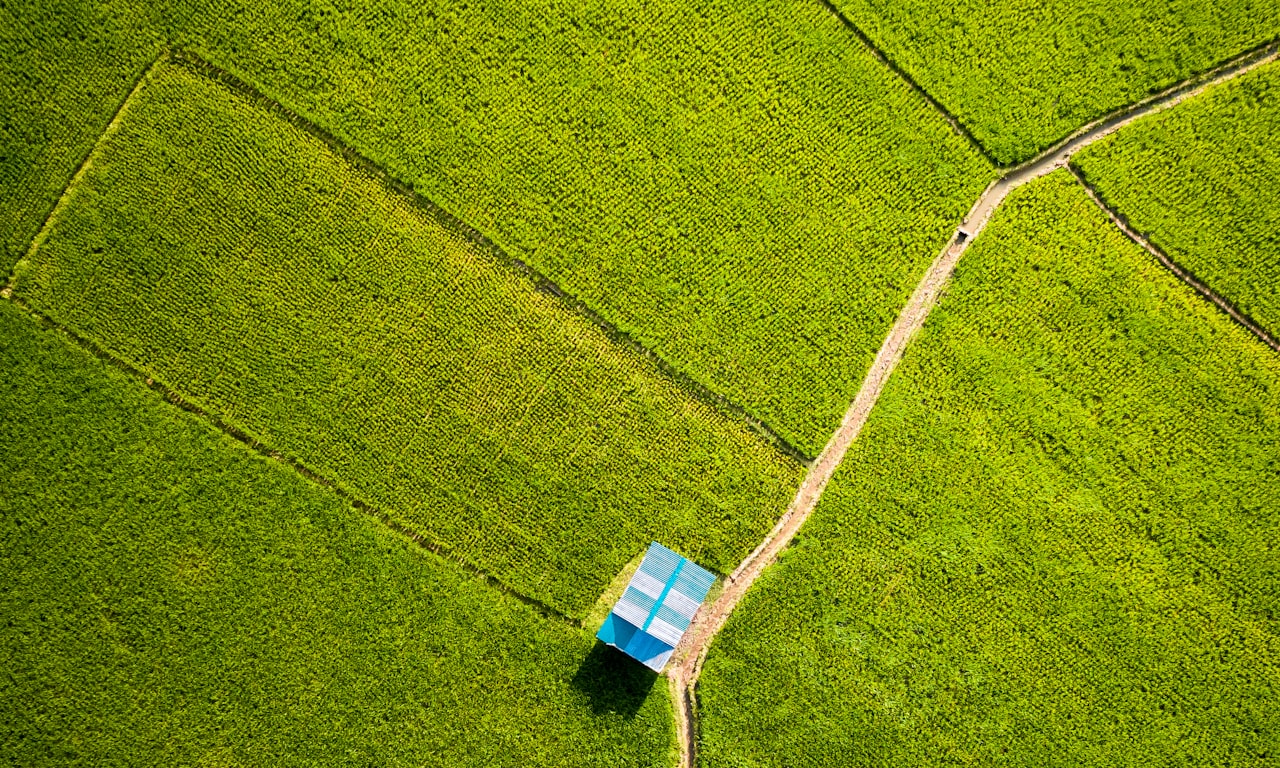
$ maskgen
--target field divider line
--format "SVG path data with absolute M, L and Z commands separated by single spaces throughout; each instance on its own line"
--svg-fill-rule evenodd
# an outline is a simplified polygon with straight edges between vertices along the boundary
M 818 0 L 824 7 L 838 18 L 847 29 L 864 44 L 877 60 L 890 69 L 940 113 L 956 132 L 965 138 L 996 168 L 1012 171 L 1037 164 L 1045 157 L 1059 152 L 1078 141 L 1081 137 L 1107 125 L 1112 120 L 1121 120 L 1144 107 L 1158 103 L 1165 103 L 1182 92 L 1195 91 L 1205 85 L 1220 81 L 1224 75 L 1233 76 L 1240 73 L 1245 65 L 1256 65 L 1274 57 L 1280 38 L 1273 38 L 1235 56 L 1129 105 L 1119 107 L 1068 134 L 1025 162 L 1004 165 L 995 159 L 981 142 L 976 139 L 963 122 L 908 73 L 830 0 Z
M 1280 40 L 1273 39 L 1229 59 L 1204 72 L 1192 76 L 1127 106 L 1121 107 L 1085 125 L 1056 142 L 1031 159 L 1009 167 L 1006 176 L 1032 169 L 1054 156 L 1061 158 L 1063 166 L 1068 158 L 1085 147 L 1139 118 L 1172 107 L 1212 86 L 1231 79 L 1276 59 L 1280 44 Z
M 968 141 L 975 150 L 995 168 L 1001 167 L 983 144 L 979 142 L 962 121 L 945 107 L 882 49 L 860 28 L 834 4 L 833 0 L 818 0 L 822 5 L 839 20 L 846 29 L 858 39 L 879 62 L 893 72 L 942 116 L 956 133 Z
M 1070 171 L 1093 201 L 1117 227 L 1126 236 L 1153 256 L 1180 280 L 1218 308 L 1276 352 L 1280 352 L 1280 343 L 1235 306 L 1210 288 L 1187 269 L 1183 268 L 1132 226 L 1125 216 L 1106 202 L 1099 191 L 1089 183 L 1078 169 L 1071 165 Z
M 503 267 L 512 270 L 531 282 L 536 290 L 552 297 L 565 310 L 584 318 L 603 332 L 609 341 L 626 353 L 648 360 L 664 376 L 681 390 L 703 404 L 726 415 L 742 424 L 756 437 L 784 456 L 806 467 L 814 460 L 745 407 L 714 390 L 673 365 L 662 356 L 613 323 L 607 320 L 574 294 L 567 292 L 545 275 L 524 261 L 510 255 L 493 240 L 396 177 L 389 171 L 325 129 L 235 75 L 189 51 L 174 48 L 169 55 L 170 60 L 196 74 L 217 82 L 320 141 L 353 168 L 377 183 L 386 191 L 404 200 L 444 229 L 463 237 Z
M 1026 163 L 1011 168 L 989 185 L 974 203 L 949 242 L 924 275 L 889 332 L 840 425 L 809 469 L 789 508 L 761 544 L 726 578 L 725 588 L 714 602 L 702 605 L 676 649 L 666 673 L 675 710 L 677 736 L 681 748 L 680 768 L 694 768 L 697 744 L 696 724 L 697 684 L 711 642 L 756 579 L 787 548 L 817 505 L 823 491 L 848 449 L 859 434 L 893 370 L 941 295 L 963 252 L 978 238 L 999 206 L 1015 188 L 1069 166 L 1071 158 L 1077 152 L 1139 118 L 1167 109 L 1194 95 L 1276 59 L 1280 43 L 1273 42 L 1242 55 L 1204 75 L 1197 76 L 1088 125 Z
M 364 500 L 340 483 L 311 468 L 299 459 L 262 442 L 252 435 L 184 398 L 181 393 L 154 379 L 127 361 L 114 355 L 96 342 L 80 334 L 18 297 L 10 295 L 6 298 L 39 325 L 61 334 L 71 342 L 102 362 L 138 381 L 157 394 L 166 402 L 194 416 L 263 457 L 283 464 L 313 483 L 334 493 L 354 508 L 373 518 L 392 531 L 424 549 L 476 576 L 482 577 L 489 586 L 530 607 L 545 617 L 579 628 L 584 625 L 581 621 L 537 599 L 524 594 L 462 557 L 448 545 L 425 535 Z
M 91 167 L 94 160 L 100 153 L 106 140 L 117 131 L 128 107 L 158 66 L 169 58 L 169 49 L 162 49 L 159 55 L 146 66 L 138 76 L 127 94 L 116 108 L 103 131 L 97 138 L 77 167 L 69 181 L 49 211 L 23 255 L 16 261 L 0 291 L 0 298 L 10 298 L 16 281 L 20 265 L 29 260 L 47 238 L 60 213 L 66 206 L 75 189 Z

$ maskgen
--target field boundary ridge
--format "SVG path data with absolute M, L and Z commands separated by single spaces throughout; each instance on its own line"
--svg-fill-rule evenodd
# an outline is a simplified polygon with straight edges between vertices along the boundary
M 425 213 L 438 225 L 465 238 L 502 266 L 512 270 L 530 281 L 535 289 L 552 297 L 566 310 L 583 317 L 602 331 L 610 341 L 627 353 L 639 356 L 649 361 L 665 376 L 682 390 L 704 404 L 743 424 L 756 437 L 783 455 L 807 467 L 814 460 L 746 408 L 698 381 L 601 315 L 575 295 L 565 290 L 544 274 L 526 262 L 510 255 L 494 241 L 331 133 L 234 74 L 185 49 L 174 48 L 168 52 L 168 60 L 196 74 L 218 82 L 317 139 L 356 170 L 363 173 L 390 193 L 404 199 L 416 209 Z
M 61 210 L 65 207 L 70 193 L 79 183 L 91 167 L 106 138 L 116 132 L 128 107 L 158 66 L 165 62 L 169 53 L 167 48 L 141 70 L 135 79 L 130 89 L 114 111 L 103 130 L 93 142 L 57 198 L 46 214 L 41 225 L 23 252 L 22 256 L 15 261 L 0 292 L 0 298 L 10 298 L 17 277 L 19 265 L 29 260 L 46 239 Z
M 787 511 L 757 548 L 727 578 L 721 596 L 700 608 L 677 648 L 666 673 L 675 710 L 677 737 L 681 747 L 680 768 L 694 768 L 697 745 L 697 685 L 710 644 L 755 580 L 788 547 L 818 503 L 821 494 L 869 416 L 888 379 L 944 290 L 963 252 L 980 236 L 997 208 L 1015 188 L 1069 166 L 1072 155 L 1141 117 L 1168 109 L 1197 94 L 1276 59 L 1280 41 L 1274 41 L 1239 56 L 1203 75 L 1198 75 L 1091 123 L 1025 163 L 1008 168 L 981 193 L 943 250 L 924 275 L 886 337 L 841 424 L 811 466 Z M 1227 311 L 1206 288 L 1196 290 Z M 1182 277 L 1188 274 L 1164 259 L 1160 260 Z
M 340 483 L 311 468 L 297 458 L 260 441 L 252 435 L 184 398 L 180 393 L 111 353 L 94 341 L 80 334 L 17 297 L 10 295 L 5 297 L 43 328 L 57 332 L 98 360 L 136 380 L 160 396 L 162 400 L 200 419 L 259 455 L 287 466 L 308 480 L 334 493 L 354 508 L 378 521 L 391 531 L 404 537 L 419 547 L 485 580 L 489 586 L 526 605 L 547 618 L 557 620 L 580 629 L 583 622 L 539 600 L 523 594 L 459 555 L 448 545 L 413 529 L 384 511 L 364 500 Z
M 880 63 L 889 69 L 908 85 L 910 89 L 919 95 L 947 121 L 955 133 L 967 140 L 989 164 L 996 168 L 1002 167 L 962 121 L 927 90 L 910 74 L 881 48 L 841 10 L 834 4 L 833 0 L 818 0 L 822 5 L 839 20 L 846 30 L 853 34 Z
M 1169 99 L 1184 91 L 1195 91 L 1200 86 L 1219 81 L 1223 75 L 1233 76 L 1239 68 L 1271 58 L 1280 44 L 1280 37 L 1274 37 L 1157 91 L 1152 92 L 1135 102 L 1118 107 L 1067 133 L 1027 160 L 1007 164 L 998 162 L 981 142 L 970 131 L 964 122 L 881 48 L 831 0 L 819 0 L 879 61 L 897 75 L 939 112 L 957 133 L 967 139 L 989 163 L 999 170 L 1012 171 L 1035 165 L 1043 158 L 1058 152 L 1081 137 L 1116 119 L 1121 119 L 1146 106 Z
M 1117 108 L 1069 133 L 1026 161 L 1004 167 L 1010 174 L 1033 167 L 1055 154 L 1073 155 L 1085 146 L 1111 133 L 1138 118 L 1173 106 L 1213 85 L 1235 77 L 1275 59 L 1280 43 L 1280 39 L 1273 38 L 1211 67 L 1128 105 Z
M 1122 233 L 1153 256 L 1180 280 L 1217 307 L 1273 350 L 1280 353 L 1280 343 L 1263 329 L 1245 313 L 1209 287 L 1191 272 L 1177 263 L 1147 237 L 1137 231 L 1125 216 L 1107 202 L 1100 192 L 1087 180 L 1079 169 L 1071 165 L 1069 170 L 1092 200 Z

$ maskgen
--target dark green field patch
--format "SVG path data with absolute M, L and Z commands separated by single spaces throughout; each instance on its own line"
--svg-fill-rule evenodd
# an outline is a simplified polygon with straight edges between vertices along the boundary
M 704 404 L 637 354 L 611 341 L 603 331 L 485 251 L 334 156 L 323 143 L 221 85 L 174 65 L 163 65 L 143 87 L 29 262 L 19 265 L 16 295 L 211 413 L 290 456 L 521 591 L 576 616 L 585 612 L 619 568 L 656 537 L 712 568 L 728 571 L 754 546 L 785 507 L 802 469 L 737 422 Z
M 959 265 L 955 280 L 904 359 L 796 545 L 740 604 L 710 653 L 699 686 L 703 766 L 1186 765 L 1265 766 L 1280 752 L 1280 554 L 1280 358 L 1186 287 L 1116 229 L 1069 176 L 1060 172 L 1013 194 Z
M 237 765 L 664 766 L 669 764 L 672 734 L 670 701 L 653 676 L 594 652 L 590 634 L 540 614 L 404 539 L 285 466 L 262 458 L 23 316 L 9 301 L 0 306 L 0 582 L 0 755 L 18 765 Z

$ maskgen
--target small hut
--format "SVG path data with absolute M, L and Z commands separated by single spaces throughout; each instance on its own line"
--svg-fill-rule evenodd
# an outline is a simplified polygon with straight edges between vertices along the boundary
M 620 650 L 657 672 L 661 672 L 715 580 L 714 575 L 655 541 L 649 547 L 637 571 L 597 634 L 599 640 Z

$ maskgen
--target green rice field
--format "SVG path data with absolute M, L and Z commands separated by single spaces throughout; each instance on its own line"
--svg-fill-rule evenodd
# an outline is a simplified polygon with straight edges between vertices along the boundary
M 253 439 L 273 447 L 520 591 L 572 615 L 582 615 L 616 572 L 654 537 L 670 541 L 713 567 L 729 571 L 786 507 L 800 467 L 739 424 L 721 415 L 507 266 L 338 158 L 322 142 L 218 83 L 178 65 L 164 64 L 151 74 L 30 257 L 18 267 L 14 295 Z M 635 508 L 652 510 L 642 522 L 631 519 Z
M 1089 121 L 1280 38 L 1280 3 L 1275 0 L 1186 0 L 1125 2 L 1121 0 L 1054 0 L 1047 2 L 959 0 L 942 4 L 923 0 L 833 0 L 847 18 L 959 119 L 998 163 L 1011 164 L 1026 160 Z
M 1280 65 L 1272 63 L 1174 109 L 1133 125 L 1082 153 L 1075 161 L 1085 178 L 1139 230 L 1178 262 L 1275 336 L 1280 332 L 1280 185 L 1273 182 L 1280 177 Z
M 915 0 L 492 0 L 155 0 L 15 0 L 0 3 L 0 763 L 28 766 L 349 765 L 647 768 L 1273 766 L 1280 753 L 1280 324 L 1280 0 L 924 4 Z M 705 569 L 659 579 L 671 556 L 640 566 L 653 541 Z M 715 579 L 702 606 L 676 585 Z
M 1274 702 L 1280 690 L 1280 554 L 1271 543 L 1280 520 L 1280 459 L 1273 437 L 1280 432 L 1280 358 L 1178 281 L 1114 228 L 1071 177 L 1061 171 L 1015 193 L 971 251 L 796 545 L 738 609 L 710 653 L 701 687 L 702 765 L 1097 765 L 1167 764 L 1263 766 L 1276 755 L 1280 726 Z
M 552 279 L 699 382 L 743 406 L 809 455 L 818 453 L 910 290 L 991 173 L 989 165 L 927 103 L 879 63 L 818 3 L 669 3 L 656 12 L 639 0 L 563 7 L 519 1 L 475 7 L 447 2 L 374 4 L 347 12 L 296 2 L 237 5 L 234 10 L 192 0 L 153 8 L 139 23 L 143 41 L 158 35 L 234 73 L 351 146 Z M 56 94 L 74 89 L 81 76 L 79 62 L 56 57 L 39 83 Z M 43 186 L 61 189 L 80 157 L 78 144 Z M 120 101 L 132 85 L 136 69 L 119 65 L 112 77 Z M 91 103 L 85 136 L 100 134 L 102 105 Z M 85 46 L 85 57 L 110 54 L 105 47 Z M 13 107 L 20 116 L 33 106 L 25 100 Z M 609 52 L 635 49 L 622 60 Z
M 7 374 L 0 386 L 0 469 L 7 481 L 0 502 L 0 569 L 7 588 L 0 595 L 0 643 L 7 671 L 0 683 L 0 752 L 17 765 L 213 765 L 378 763 L 387 765 L 666 766 L 672 725 L 664 688 L 647 675 L 591 652 L 591 639 L 560 619 L 548 618 L 415 545 L 278 462 L 268 461 L 169 404 L 111 365 L 103 363 L 3 302 L 0 306 L 0 359 Z

